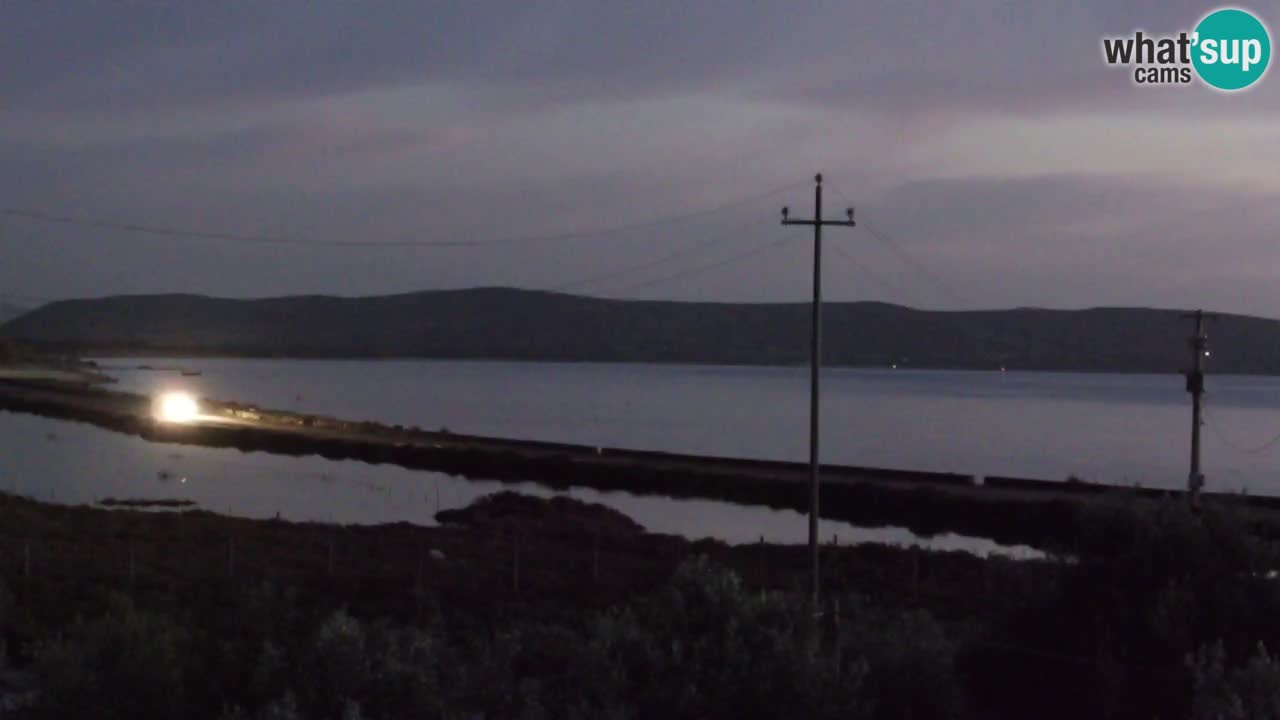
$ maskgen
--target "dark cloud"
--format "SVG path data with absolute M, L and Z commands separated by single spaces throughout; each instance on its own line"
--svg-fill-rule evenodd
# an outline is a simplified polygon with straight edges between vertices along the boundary
M 175 104 L 195 103 L 219 106 L 339 93 L 390 85 L 475 84 L 519 98 L 550 101 L 626 97 L 691 88 L 735 74 L 747 54 L 766 63 L 773 21 L 768 13 L 744 12 L 739 2 L 654 3 L 643 6 L 608 3 L 420 2 L 245 3 L 96 5 L 81 12 L 50 4 L 9 4 L 2 11 L 17 40 L 0 51 L 0 62 L 23 69 L 0 85 L 4 95 L 23 105 L 64 110 L 156 109 Z
M 99 4 L 9 3 L 0 12 L 13 40 L 0 49 L 0 64 L 20 70 L 0 78 L 0 94 L 19 107 L 90 112 L 136 108 L 155 110 L 184 104 L 219 107 L 343 93 L 388 86 L 479 86 L 513 102 L 558 104 L 706 91 L 758 93 L 765 96 L 804 97 L 819 103 L 872 103 L 877 107 L 940 105 L 1022 107 L 1055 97 L 1074 102 L 1087 95 L 1115 96 L 1113 75 L 1098 64 L 1100 35 L 1127 32 L 1138 26 L 1169 33 L 1193 22 L 1204 10 L 1182 2 L 1143 7 L 1098 2 L 1063 6 L 993 0 L 945 5 L 927 0 L 890 3 L 816 2 L 812 3 L 655 0 L 642 4 L 566 0 L 548 3 L 496 2 L 388 2 L 260 3 L 256 2 Z
M 1266 280 L 1274 187 L 1228 165 L 1242 158 L 1280 162 L 1265 128 L 1280 99 L 1275 78 L 1252 93 L 1230 98 L 1196 88 L 1143 91 L 1100 61 L 1100 37 L 1133 31 L 1172 32 L 1189 27 L 1206 9 L 1196 3 L 941 3 L 919 0 L 888 3 L 654 0 L 645 2 L 403 2 L 1 4 L 0 192 L 7 206 L 138 223 L 329 240 L 495 237 L 601 227 L 716 205 L 825 170 L 864 212 L 966 297 L 958 299 L 861 231 L 843 242 L 859 265 L 832 258 L 836 297 L 875 297 L 931 306 L 1201 302 L 1269 313 L 1280 297 Z M 639 265 L 759 219 L 711 250 L 586 290 L 603 294 L 748 300 L 804 297 L 807 280 L 805 242 L 770 249 L 707 273 L 665 282 L 662 274 L 730 259 L 778 236 L 776 206 L 806 202 L 807 188 L 651 233 L 483 250 L 337 250 L 185 243 L 4 219 L 0 287 L 36 296 L 184 290 L 240 295 L 316 292 L 364 293 L 485 284 L 553 287 Z M 1141 147 L 1117 147 L 1113 131 L 1138 127 Z M 1081 173 L 1072 158 L 1103 168 Z

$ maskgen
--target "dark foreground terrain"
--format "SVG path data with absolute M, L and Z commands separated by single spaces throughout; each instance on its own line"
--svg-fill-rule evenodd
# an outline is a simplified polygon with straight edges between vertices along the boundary
M 1280 668 L 1266 650 L 1280 642 L 1274 547 L 1254 537 L 1232 511 L 1164 503 L 1137 512 L 1109 506 L 1080 514 L 1069 560 L 1025 562 L 880 547 L 824 548 L 824 614 L 813 629 L 802 592 L 806 556 L 802 547 L 700 543 L 649 534 L 615 511 L 563 499 L 539 500 L 504 493 L 442 516 L 442 527 L 351 527 L 233 519 L 199 511 L 165 512 L 65 507 L 0 495 L 0 626 L 3 630 L 3 704 L 21 716 L 256 718 L 510 718 L 573 717 L 776 718 L 1272 717 L 1280 701 Z

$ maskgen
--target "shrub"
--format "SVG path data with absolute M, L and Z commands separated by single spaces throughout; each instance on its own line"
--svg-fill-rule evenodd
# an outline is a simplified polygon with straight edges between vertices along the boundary
M 701 557 L 681 565 L 671 581 L 650 595 L 577 621 L 513 619 L 480 636 L 361 620 L 343 611 L 308 620 L 274 592 L 252 593 L 231 610 L 236 632 L 180 631 L 167 618 L 136 609 L 127 599 L 113 597 L 105 614 L 91 622 L 80 622 L 38 650 L 37 674 L 41 692 L 38 716 L 92 714 L 99 717 L 218 717 L 223 720 L 313 718 L 344 719 L 492 717 L 620 720 L 645 717 L 750 719 L 801 716 L 820 718 L 948 718 L 957 714 L 958 694 L 952 670 L 954 649 L 942 628 L 926 614 L 878 611 L 856 601 L 848 604 L 839 634 L 816 635 L 801 595 L 748 590 L 734 573 Z
M 12 600 L 2 579 L 0 579 L 0 670 L 2 670 L 7 666 L 8 658 L 7 649 L 3 631 L 8 628 L 8 622 L 10 609 Z
M 361 622 L 340 610 L 323 622 L 313 636 L 310 652 L 302 661 L 298 687 L 303 707 L 323 717 L 339 717 L 348 701 L 360 697 L 368 684 L 371 670 L 371 664 L 367 653 L 365 632 Z
M 591 631 L 592 685 L 610 688 L 615 698 L 628 698 L 626 708 L 631 716 L 764 718 L 794 715 L 856 717 L 865 707 L 861 692 L 865 667 L 857 661 L 841 662 L 834 654 L 820 652 L 811 637 L 803 603 L 788 595 L 747 591 L 737 575 L 700 557 L 680 566 L 670 585 L 649 599 L 636 602 L 632 608 L 607 614 L 594 624 Z
M 444 715 L 445 707 L 441 676 L 445 669 L 453 665 L 445 646 L 432 635 L 414 627 L 396 628 L 384 623 L 376 623 L 367 634 L 366 647 L 370 659 L 368 688 L 365 694 L 364 705 L 370 717 L 397 717 L 411 711 L 415 717 L 428 718 Z
M 1246 663 L 1233 669 L 1227 669 L 1226 655 L 1222 642 L 1200 648 L 1187 662 L 1194 678 L 1194 698 L 1191 717 L 1195 720 L 1271 720 L 1280 716 L 1280 662 L 1269 654 L 1264 645 L 1259 644 L 1254 653 Z
M 34 710 L 36 715 L 59 716 L 87 715 L 126 718 L 171 716 L 178 713 L 183 703 L 182 650 L 184 635 L 168 618 L 136 609 L 126 597 L 112 596 L 106 615 L 96 620 L 74 624 L 64 636 L 42 644 L 37 650 L 35 668 L 39 692 Z
M 297 701 L 293 693 L 286 693 L 282 697 L 266 706 L 259 716 L 263 720 L 301 720 L 302 716 L 299 710 Z
M 1055 580 L 1027 599 L 1025 608 L 998 621 L 990 645 L 975 664 L 986 668 L 991 679 L 980 692 L 1026 704 L 1019 710 L 1047 717 L 1081 717 L 1106 713 L 1185 718 L 1192 703 L 1192 679 L 1185 658 L 1207 644 L 1220 640 L 1229 656 L 1245 656 L 1261 641 L 1272 647 L 1280 640 L 1280 630 L 1257 620 L 1280 612 L 1276 583 L 1266 580 L 1265 573 L 1276 566 L 1276 548 L 1254 535 L 1245 519 L 1233 510 L 1209 505 L 1197 513 L 1179 500 L 1154 505 L 1127 506 L 1082 514 L 1079 546 L 1073 559 L 1061 563 Z M 1063 699 L 1046 710 L 1042 700 L 1047 694 Z
M 848 600 L 848 620 L 842 624 L 840 641 L 844 657 L 859 659 L 867 670 L 864 694 L 875 718 L 907 720 L 917 718 L 942 719 L 959 717 L 963 708 L 961 688 L 955 673 L 956 644 L 930 615 L 922 611 L 886 611 L 868 607 L 858 597 Z
M 857 718 L 868 708 L 862 697 L 865 664 L 858 657 L 842 662 L 836 653 L 820 650 L 811 638 L 803 604 L 794 596 L 746 590 L 737 575 L 700 557 L 681 566 L 670 583 L 655 593 L 589 619 L 583 625 L 519 624 L 488 638 L 467 687 L 485 695 L 480 705 L 468 708 L 489 717 L 554 718 L 770 718 L 791 716 Z

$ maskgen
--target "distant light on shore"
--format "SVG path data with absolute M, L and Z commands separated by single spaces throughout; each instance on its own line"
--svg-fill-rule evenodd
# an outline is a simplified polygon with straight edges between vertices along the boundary
M 199 405 L 195 397 L 189 393 L 181 391 L 170 391 L 159 395 L 153 403 L 153 415 L 158 421 L 170 423 L 190 423 L 199 416 Z

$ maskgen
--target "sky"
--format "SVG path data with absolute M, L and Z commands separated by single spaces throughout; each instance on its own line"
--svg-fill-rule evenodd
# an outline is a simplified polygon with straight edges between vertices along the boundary
M 828 217 L 853 204 L 860 227 L 825 231 L 824 287 L 829 300 L 880 300 L 928 308 L 1161 306 L 1280 316 L 1280 77 L 1274 69 L 1248 92 L 1225 94 L 1200 85 L 1146 88 L 1102 61 L 1102 36 L 1188 31 L 1214 4 L 1091 0 L 1070 3 L 971 1 L 826 2 L 725 0 L 563 1 L 45 3 L 0 1 L 0 208 L 97 221 L 291 240 L 283 244 L 158 235 L 0 215 L 0 295 L 29 305 L 45 299 L 175 291 L 244 298 L 306 294 L 358 295 L 502 285 L 619 297 L 737 301 L 805 301 L 811 292 L 812 232 L 779 226 L 781 205 L 803 218 L 812 215 L 813 175 L 823 172 Z M 1248 5 L 1266 22 L 1280 22 L 1280 3 Z

